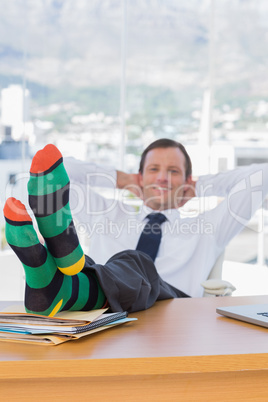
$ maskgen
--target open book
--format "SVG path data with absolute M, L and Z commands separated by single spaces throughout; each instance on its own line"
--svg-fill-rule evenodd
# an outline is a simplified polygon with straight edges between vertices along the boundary
M 17 311 L 0 312 L 0 341 L 12 341 L 52 345 L 56 345 L 67 341 L 72 340 L 104 330 L 120 324 L 135 320 L 131 318 L 127 318 L 127 312 L 109 313 L 105 313 L 108 309 L 85 311 L 67 311 L 61 312 L 52 317 L 48 317 L 40 315 Z M 16 306 L 16 310 L 22 310 Z

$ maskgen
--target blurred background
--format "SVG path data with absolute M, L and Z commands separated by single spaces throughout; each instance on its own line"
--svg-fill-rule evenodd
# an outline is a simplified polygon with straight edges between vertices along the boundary
M 35 152 L 49 142 L 57 145 L 64 155 L 108 165 L 131 172 L 137 172 L 140 155 L 146 145 L 158 138 L 167 137 L 183 143 L 192 157 L 194 175 L 222 171 L 250 163 L 268 161 L 268 0 L 190 0 L 184 3 L 173 0 L 13 0 L 9 2 L 0 0 L 1 9 L 0 22 L 0 200 L 1 210 L 7 196 L 14 195 L 27 202 L 26 186 L 30 161 Z M 224 277 L 234 283 L 238 289 L 236 295 L 267 293 L 267 263 L 268 259 L 266 209 L 265 204 L 240 235 L 232 241 L 225 254 Z M 1 296 L 12 299 L 23 297 L 23 280 L 22 269 L 13 272 L 6 257 L 11 254 L 4 237 L 4 220 L 1 213 L 0 222 L 1 236 L 0 275 L 2 279 Z

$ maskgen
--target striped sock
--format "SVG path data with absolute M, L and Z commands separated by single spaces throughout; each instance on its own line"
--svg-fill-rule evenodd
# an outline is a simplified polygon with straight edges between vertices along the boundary
M 57 267 L 53 258 L 48 250 L 39 241 L 33 226 L 31 218 L 28 214 L 23 204 L 14 198 L 8 198 L 4 207 L 4 212 L 6 223 L 6 237 L 7 241 L 22 263 L 25 271 L 26 280 L 25 299 L 25 307 L 28 312 L 52 316 L 62 310 L 88 310 L 102 308 L 106 301 L 106 298 L 94 274 L 89 270 L 85 270 L 76 275 L 72 276 L 64 275 Z
M 44 238 L 48 249 L 54 258 L 58 268 L 66 275 L 75 275 L 83 269 L 85 261 L 85 257 L 82 249 L 80 245 L 74 225 L 69 205 L 69 179 L 63 164 L 63 159 L 59 150 L 54 145 L 50 144 L 43 149 L 37 152 L 32 161 L 30 172 L 30 178 L 28 183 L 29 203 L 35 215 L 40 232 Z

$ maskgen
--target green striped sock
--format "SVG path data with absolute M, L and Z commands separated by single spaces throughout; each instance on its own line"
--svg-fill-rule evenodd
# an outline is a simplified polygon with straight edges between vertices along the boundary
M 6 223 L 6 237 L 7 241 L 22 263 L 25 271 L 26 280 L 25 299 L 25 307 L 28 312 L 53 316 L 59 311 L 64 310 L 88 310 L 102 308 L 107 300 L 94 274 L 89 270 L 85 270 L 73 276 L 64 275 L 57 267 L 53 258 L 48 250 L 39 241 L 33 226 L 31 218 L 28 214 L 23 204 L 14 198 L 9 198 L 4 207 L 4 212 Z
M 82 249 L 79 243 L 78 237 L 75 229 L 69 205 L 69 179 L 63 164 L 63 159 L 59 150 L 54 145 L 50 144 L 43 149 L 37 152 L 33 159 L 30 170 L 30 178 L 28 183 L 29 203 L 35 215 L 40 232 L 44 238 L 48 249 L 54 258 L 59 269 L 66 275 L 75 275 L 83 269 L 85 261 L 85 257 Z

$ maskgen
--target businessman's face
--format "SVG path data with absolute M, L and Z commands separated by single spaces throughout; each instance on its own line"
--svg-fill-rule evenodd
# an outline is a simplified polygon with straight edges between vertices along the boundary
M 174 208 L 178 208 L 184 193 L 187 182 L 185 175 L 185 157 L 179 148 L 168 147 L 170 148 L 157 148 L 153 149 L 146 155 L 143 172 L 140 175 L 140 181 L 143 192 L 143 199 L 145 204 L 155 210 L 162 210 Z

